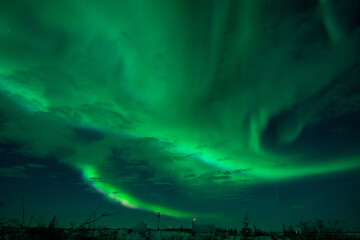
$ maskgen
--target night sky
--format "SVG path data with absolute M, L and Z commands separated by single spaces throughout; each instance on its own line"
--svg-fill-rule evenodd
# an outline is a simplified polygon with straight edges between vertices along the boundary
M 264 230 L 281 229 L 282 224 L 296 224 L 302 220 L 333 219 L 346 220 L 345 227 L 350 230 L 360 230 L 360 155 L 360 1 L 354 0 L 188 0 L 55 1 L 1 0 L 0 5 L 0 203 L 0 217 L 21 218 L 21 199 L 24 197 L 26 222 L 33 216 L 47 220 L 56 214 L 61 225 L 80 224 L 94 209 L 112 206 L 121 213 L 106 219 L 105 226 L 128 227 L 143 219 L 152 227 L 156 227 L 156 212 L 162 212 L 161 226 L 190 227 L 194 216 L 199 223 L 213 223 L 218 226 L 241 227 L 241 220 L 246 212 L 250 221 Z

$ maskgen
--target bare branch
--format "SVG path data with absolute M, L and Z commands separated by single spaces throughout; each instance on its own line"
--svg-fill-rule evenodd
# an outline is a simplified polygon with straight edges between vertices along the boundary
M 113 216 L 114 215 L 119 213 L 120 211 L 121 210 L 115 211 L 110 211 L 114 208 L 111 206 L 99 215 L 97 213 L 99 209 L 99 207 L 92 212 L 87 219 L 76 228 L 74 228 L 74 230 L 79 229 L 85 226 L 89 226 L 94 223 L 99 221 L 101 219 L 105 217 Z

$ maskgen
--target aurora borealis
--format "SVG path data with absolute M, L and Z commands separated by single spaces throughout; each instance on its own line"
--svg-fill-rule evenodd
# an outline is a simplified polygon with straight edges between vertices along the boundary
M 60 164 L 81 177 L 84 188 L 93 188 L 106 202 L 117 203 L 141 213 L 160 212 L 180 221 L 197 217 L 218 223 L 235 221 L 247 211 L 265 226 L 276 214 L 280 221 L 311 217 L 347 218 L 355 223 L 360 223 L 359 193 L 352 192 L 359 187 L 360 147 L 360 1 L 311 0 L 287 1 L 283 0 L 193 1 L 178 0 L 64 1 L 17 1 L 3 0 L 0 9 L 0 177 L 9 185 L 1 185 L 3 201 L 8 202 L 4 192 L 17 192 L 9 187 L 16 184 L 14 179 L 31 179 L 30 169 L 38 169 L 49 173 L 47 165 Z M 341 206 L 339 211 L 334 210 L 335 201 Z

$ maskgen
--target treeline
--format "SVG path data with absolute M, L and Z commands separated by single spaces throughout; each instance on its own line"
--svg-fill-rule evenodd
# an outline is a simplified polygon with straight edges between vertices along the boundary
M 250 221 L 246 214 L 240 224 L 240 229 L 232 228 L 217 228 L 213 231 L 205 233 L 196 233 L 193 229 L 180 227 L 180 228 L 163 229 L 161 232 L 174 232 L 175 235 L 169 237 L 162 235 L 161 240 L 243 240 L 258 240 L 262 239 L 283 240 L 349 240 L 360 239 L 345 233 L 340 221 L 326 221 L 322 220 L 302 222 L 296 225 L 287 225 L 283 224 L 282 231 L 278 232 L 267 232 L 263 231 L 254 224 L 250 228 Z M 70 239 L 89 240 L 115 240 L 119 239 L 126 240 L 128 235 L 138 234 L 131 229 L 114 229 L 97 226 L 100 219 L 118 213 L 110 211 L 112 209 L 108 209 L 100 214 L 97 209 L 82 223 L 76 226 L 72 223 L 70 228 L 63 228 L 58 225 L 56 215 L 47 223 L 38 221 L 34 227 L 34 218 L 30 218 L 30 221 L 26 224 L 23 218 L 19 220 L 0 218 L 0 240 L 11 240 L 15 239 L 36 240 L 66 240 Z M 149 240 L 155 239 L 157 230 L 149 230 L 139 234 L 141 239 Z M 174 236 L 178 233 L 179 236 Z

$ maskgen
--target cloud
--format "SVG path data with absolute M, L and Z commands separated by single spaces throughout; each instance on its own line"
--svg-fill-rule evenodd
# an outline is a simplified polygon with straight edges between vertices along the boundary
M 45 168 L 46 166 L 47 165 L 32 163 L 25 163 L 27 164 L 22 164 L 9 167 L 4 167 L 0 168 L 0 177 L 7 178 L 29 178 L 31 177 L 31 173 L 30 170 L 33 169 Z M 4 165 L 10 165 L 14 163 L 8 162 L 10 163 Z M 4 164 L 3 162 L 2 166 Z
M 7 178 L 29 178 L 29 176 L 25 173 L 25 169 L 20 168 L 16 167 L 12 167 L 14 168 L 0 168 L 0 177 Z
M 30 163 L 25 165 L 29 168 L 43 168 L 48 167 L 46 165 L 42 164 L 40 164 Z

